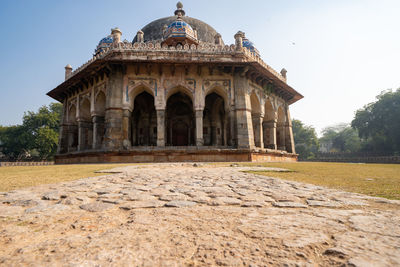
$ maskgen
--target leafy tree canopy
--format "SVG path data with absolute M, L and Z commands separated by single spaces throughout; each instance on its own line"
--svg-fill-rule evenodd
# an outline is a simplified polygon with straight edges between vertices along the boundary
M 360 150 L 361 146 L 361 141 L 358 135 L 357 130 L 353 129 L 349 124 L 344 123 L 340 123 L 335 125 L 329 126 L 322 130 L 322 137 L 318 140 L 324 149 L 328 150 L 325 152 L 356 152 Z
M 366 141 L 365 150 L 375 151 L 400 152 L 400 88 L 395 91 L 389 90 L 384 91 L 376 97 L 376 101 L 368 104 L 356 112 L 355 117 L 351 124 L 353 128 L 357 129 L 360 137 Z
M 296 153 L 299 153 L 299 160 L 311 159 L 315 157 L 315 154 L 318 150 L 319 145 L 318 140 L 315 129 L 311 126 L 304 125 L 300 120 L 293 119 L 292 121 L 293 137 L 294 135 Z
M 0 126 L 0 148 L 3 154 L 6 157 L 13 160 L 35 156 L 39 159 L 50 159 L 56 153 L 62 108 L 62 104 L 57 103 L 53 103 L 48 106 L 41 106 L 37 112 L 28 111 L 23 115 L 23 124 L 14 126 Z

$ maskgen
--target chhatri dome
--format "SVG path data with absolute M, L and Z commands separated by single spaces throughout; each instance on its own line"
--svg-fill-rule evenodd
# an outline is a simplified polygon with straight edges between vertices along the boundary
M 143 162 L 198 161 L 297 161 L 295 150 L 289 106 L 303 97 L 287 83 L 287 71 L 283 68 L 279 73 L 264 62 L 254 44 L 239 30 L 233 37 L 234 44 L 225 44 L 221 35 L 212 27 L 203 21 L 187 16 L 180 1 L 172 16 L 155 20 L 138 30 L 132 42 L 121 41 L 122 31 L 118 28 L 111 29 L 111 34 L 101 39 L 89 60 L 75 70 L 68 64 L 65 68 L 65 81 L 49 92 L 49 96 L 63 103 L 58 150 L 55 163 Z
M 155 20 L 144 26 L 141 30 L 144 34 L 144 42 L 153 41 L 160 41 L 166 39 L 165 33 L 170 33 L 173 29 L 175 33 L 180 32 L 186 32 L 190 36 L 198 40 L 198 42 L 213 43 L 215 42 L 215 36 L 217 32 L 213 27 L 202 21 L 185 15 L 182 3 L 178 2 L 177 7 L 174 13 L 174 16 L 167 17 Z M 136 35 L 132 42 L 134 43 L 138 40 Z

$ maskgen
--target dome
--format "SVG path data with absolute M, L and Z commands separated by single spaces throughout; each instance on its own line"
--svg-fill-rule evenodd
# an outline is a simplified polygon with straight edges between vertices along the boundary
M 177 20 L 177 16 L 171 16 L 156 20 L 148 24 L 141 29 L 144 34 L 144 42 L 159 40 L 163 40 L 163 30 L 164 26 L 170 25 Z M 217 33 L 217 31 L 209 25 L 203 21 L 187 16 L 182 17 L 182 22 L 188 24 L 192 30 L 197 30 L 197 39 L 201 42 L 214 43 L 215 41 L 214 37 Z M 133 43 L 136 42 L 137 37 L 135 36 Z
M 95 50 L 95 54 L 102 52 L 105 48 L 107 48 L 111 46 L 113 42 L 113 37 L 110 35 L 100 40 L 98 45 L 97 46 Z
M 210 43 L 214 44 L 217 31 L 206 23 L 200 20 L 191 17 L 185 16 L 185 11 L 183 10 L 183 6 L 181 2 L 178 2 L 176 6 L 177 8 L 174 13 L 174 16 L 165 17 L 160 19 L 155 20 L 151 22 L 141 29 L 144 34 L 144 42 L 155 41 L 160 41 L 164 40 L 167 35 L 164 33 L 166 33 L 173 28 L 183 31 L 184 28 L 186 36 L 199 42 L 203 42 Z M 137 36 L 134 37 L 133 43 L 137 42 Z
M 172 22 L 167 28 L 163 27 L 163 36 L 166 41 L 166 43 L 172 44 L 177 42 L 186 40 L 190 43 L 198 43 L 196 33 L 189 24 L 182 20 L 179 16 L 176 21 Z
M 248 48 L 251 52 L 256 54 L 259 55 L 259 51 L 257 50 L 255 46 L 250 40 L 245 37 L 244 37 L 242 42 L 243 46 L 244 47 Z

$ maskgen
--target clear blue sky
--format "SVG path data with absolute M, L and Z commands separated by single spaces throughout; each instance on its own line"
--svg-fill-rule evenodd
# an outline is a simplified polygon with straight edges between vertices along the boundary
M 233 35 L 239 30 L 246 32 L 246 36 L 255 43 L 265 62 L 278 71 L 284 67 L 288 70 L 288 83 L 306 97 L 291 106 L 291 116 L 319 129 L 329 125 L 352 120 L 355 111 L 371 101 L 383 90 L 400 87 L 400 1 L 352 0 L 281 1 L 183 0 L 186 15 L 205 21 L 220 32 L 226 44 L 234 43 Z M 0 68 L 0 125 L 20 124 L 24 111 L 34 110 L 53 101 L 45 94 L 64 80 L 64 65 L 70 64 L 75 68 L 87 61 L 91 56 L 99 40 L 109 34 L 112 27 L 118 26 L 123 32 L 122 38 L 131 41 L 138 30 L 153 20 L 172 15 L 175 8 L 176 0 L 128 1 L 80 1 L 76 0 L 62 1 L 36 1 L 4 0 L 0 2 L 1 63 Z

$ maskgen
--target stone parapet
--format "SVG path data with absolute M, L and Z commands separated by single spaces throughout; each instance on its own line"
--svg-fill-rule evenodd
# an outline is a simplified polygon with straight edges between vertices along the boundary
M 225 60 L 234 61 L 231 56 L 239 56 L 235 61 L 242 62 L 255 62 L 257 63 L 266 69 L 281 81 L 286 83 L 286 79 L 280 74 L 262 60 L 260 56 L 244 47 L 238 50 L 235 45 L 214 45 L 206 43 L 195 45 L 196 44 L 175 47 L 161 46 L 160 42 L 155 43 L 151 42 L 147 43 L 141 43 L 119 42 L 121 43 L 116 43 L 102 51 L 69 74 L 67 79 L 70 79 L 89 65 L 95 61 L 105 59 L 115 53 L 119 53 L 121 58 L 121 54 L 122 52 L 127 59 L 142 59 L 148 61 L 149 59 L 148 55 L 154 54 L 154 59 L 157 59 L 157 52 L 161 55 L 164 60 L 169 58 L 175 61 L 186 57 L 182 57 L 182 54 L 186 54 L 190 56 L 186 58 L 188 62 L 193 62 L 193 57 L 199 61 L 206 58 L 205 55 L 209 54 L 211 58 L 218 58 L 222 56 L 226 56 Z
M 128 151 L 105 151 L 101 153 L 94 151 L 83 153 L 72 153 L 55 156 L 55 164 L 61 164 L 90 163 L 113 162 L 125 163 L 146 162 L 253 162 L 267 161 L 286 162 L 293 162 L 297 161 L 297 154 L 288 153 L 283 151 L 274 151 L 267 149 L 240 149 L 224 148 L 198 147 L 167 147 L 163 148 L 157 147 L 152 148 L 148 147 L 131 149 Z

